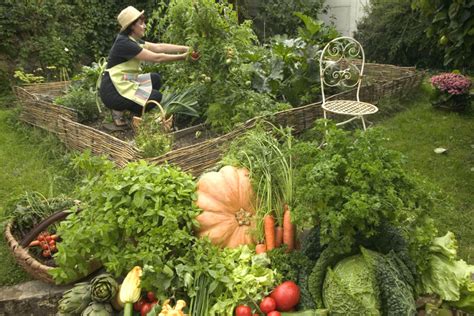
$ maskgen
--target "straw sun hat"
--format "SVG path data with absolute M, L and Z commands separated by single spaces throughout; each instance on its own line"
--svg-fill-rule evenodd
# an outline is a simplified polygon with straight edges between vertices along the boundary
M 134 7 L 133 6 L 129 6 L 127 7 L 121 11 L 117 18 L 118 21 L 121 26 L 120 32 L 124 31 L 129 25 L 141 16 L 144 12 L 144 10 L 141 11 L 141 12 Z

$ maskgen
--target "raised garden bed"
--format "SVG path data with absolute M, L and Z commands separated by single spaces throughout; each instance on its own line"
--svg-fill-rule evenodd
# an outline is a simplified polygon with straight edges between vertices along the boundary
M 77 115 L 73 110 L 40 100 L 47 95 L 56 95 L 65 89 L 67 82 L 62 83 L 48 83 L 14 88 L 15 93 L 24 106 L 20 119 L 28 123 L 45 129 L 58 135 L 68 148 L 81 151 L 88 150 L 97 155 L 105 155 L 120 166 L 132 161 L 142 158 L 140 151 L 133 143 L 122 140 L 115 136 L 90 126 L 77 122 Z M 206 125 L 199 125 L 183 129 L 172 133 L 173 143 L 173 149 L 162 156 L 148 159 L 153 162 L 167 162 L 176 164 L 194 174 L 198 174 L 213 165 L 219 157 L 221 146 L 254 124 L 256 119 L 252 119 L 228 134 L 217 136 Z M 395 95 L 400 96 L 417 86 L 421 81 L 423 73 L 418 71 L 413 67 L 399 67 L 391 65 L 375 64 L 365 64 L 367 84 L 361 87 L 360 94 L 361 100 L 372 103 L 376 103 L 383 97 Z M 320 102 L 276 113 L 272 116 L 276 123 L 287 126 L 292 126 L 297 133 L 310 127 L 314 120 L 322 117 Z M 355 96 L 355 89 L 332 96 L 332 98 L 349 98 Z

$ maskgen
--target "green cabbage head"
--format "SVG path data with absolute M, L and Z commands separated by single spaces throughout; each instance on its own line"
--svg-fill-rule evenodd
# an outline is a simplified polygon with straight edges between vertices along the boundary
M 323 300 L 325 307 L 330 310 L 331 315 L 380 315 L 379 309 L 380 309 L 379 293 L 376 282 L 373 269 L 369 263 L 364 258 L 361 254 L 346 258 L 338 263 L 333 269 L 329 268 L 327 272 L 323 287 Z

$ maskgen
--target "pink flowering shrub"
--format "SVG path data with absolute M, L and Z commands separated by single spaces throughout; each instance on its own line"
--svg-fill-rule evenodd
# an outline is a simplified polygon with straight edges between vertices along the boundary
M 433 86 L 441 91 L 446 92 L 453 95 L 458 95 L 465 94 L 469 93 L 469 89 L 471 85 L 470 79 L 462 75 L 453 73 L 443 73 L 438 75 L 431 77 L 431 83 Z
M 431 85 L 435 88 L 434 93 L 431 98 L 432 105 L 436 107 L 448 108 L 454 110 L 463 110 L 468 106 L 470 97 L 469 93 L 471 85 L 471 80 L 463 75 L 452 73 L 443 73 L 432 77 L 431 78 Z

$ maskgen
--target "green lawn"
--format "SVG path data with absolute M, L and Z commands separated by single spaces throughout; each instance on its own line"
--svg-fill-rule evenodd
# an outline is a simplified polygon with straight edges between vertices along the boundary
M 8 214 L 8 202 L 28 191 L 36 191 L 47 197 L 69 192 L 72 188 L 73 182 L 67 166 L 64 149 L 55 137 L 42 130 L 28 127 L 16 120 L 16 110 L 0 106 L 0 217 Z M 0 285 L 14 284 L 30 278 L 15 264 L 3 239 L 0 243 Z M 1 98 L 0 103 L 4 104 L 12 100 L 9 98 Z M 3 232 L 3 222 L 1 226 Z
M 440 234 L 444 234 L 448 230 L 454 231 L 459 241 L 459 256 L 471 263 L 474 263 L 474 110 L 472 106 L 468 112 L 463 114 L 453 113 L 435 109 L 429 104 L 427 89 L 426 83 L 420 91 L 405 101 L 408 109 L 385 121 L 379 125 L 384 131 L 387 138 L 387 147 L 400 151 L 406 156 L 408 168 L 418 173 L 441 190 L 441 195 L 444 199 L 436 202 L 446 206 L 442 210 L 431 214 L 436 221 Z M 443 154 L 435 154 L 434 149 L 439 147 L 446 148 L 447 152 Z

